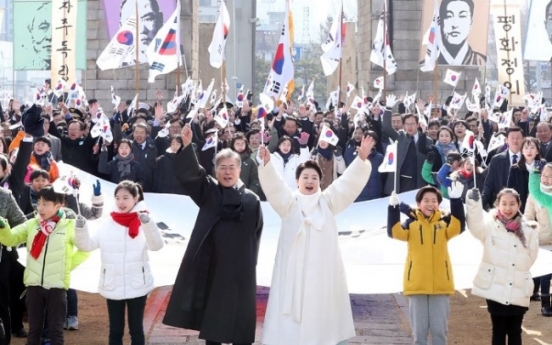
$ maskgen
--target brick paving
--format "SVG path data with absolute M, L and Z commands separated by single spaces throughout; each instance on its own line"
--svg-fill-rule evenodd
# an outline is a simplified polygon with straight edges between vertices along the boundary
M 407 305 L 404 296 L 393 294 L 384 295 L 351 295 L 351 299 L 355 325 L 357 336 L 349 340 L 349 345 L 380 344 L 392 345 L 399 344 L 411 344 L 410 329 L 405 313 Z M 153 292 L 148 301 L 144 323 L 145 330 L 147 334 L 147 343 L 153 345 L 203 345 L 204 341 L 198 339 L 198 332 L 171 327 L 161 323 L 171 291 L 172 286 L 158 288 Z M 257 324 L 255 345 L 261 345 L 260 341 L 269 290 L 268 288 L 259 287 L 257 293 Z

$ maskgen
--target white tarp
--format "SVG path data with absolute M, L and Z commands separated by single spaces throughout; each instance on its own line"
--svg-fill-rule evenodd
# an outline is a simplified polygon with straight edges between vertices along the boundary
M 407 243 L 388 238 L 386 230 L 388 198 L 381 199 L 353 204 L 337 217 L 340 230 L 340 245 L 350 293 L 361 294 L 393 293 L 402 291 L 403 266 L 406 259 Z M 197 215 L 198 208 L 188 197 L 176 195 L 146 193 L 145 200 L 148 209 L 157 223 L 164 222 L 170 228 L 162 232 L 167 245 L 159 252 L 150 252 L 150 260 L 156 286 L 172 285 L 175 280 L 181 261 Z M 449 246 L 456 289 L 470 289 L 482 255 L 482 245 L 466 230 L 463 234 L 451 240 Z M 257 284 L 263 286 L 270 286 L 281 221 L 279 217 L 267 202 L 262 202 L 264 225 L 257 269 Z M 100 256 L 98 250 L 72 273 L 71 287 L 81 291 L 96 292 L 100 273 Z M 540 249 L 537 261 L 532 270 L 534 277 L 552 272 L 552 252 Z M 88 203 L 92 196 L 92 185 L 98 179 L 94 176 L 73 168 L 75 175 L 81 179 L 81 201 Z M 105 201 L 103 217 L 108 217 L 114 206 L 114 184 L 101 180 L 101 186 Z M 415 191 L 398 195 L 402 201 L 414 204 Z M 88 222 L 91 231 L 99 224 L 100 220 Z M 24 263 L 26 253 L 20 249 L 21 256 L 20 260 Z M 444 208 L 448 208 L 448 200 L 441 203 Z M 59 169 L 66 169 L 67 164 Z

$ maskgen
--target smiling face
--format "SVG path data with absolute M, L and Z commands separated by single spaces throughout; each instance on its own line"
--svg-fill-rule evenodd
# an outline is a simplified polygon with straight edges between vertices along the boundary
M 448 3 L 442 24 L 442 31 L 444 40 L 452 45 L 460 45 L 464 43 L 469 35 L 472 23 L 472 14 L 469 5 L 464 1 L 457 0 L 459 1 L 453 1 Z
M 311 195 L 317 193 L 320 188 L 320 177 L 315 169 L 309 168 L 305 168 L 301 173 L 297 182 L 299 192 L 305 195 Z
M 240 153 L 244 152 L 246 148 L 246 144 L 244 140 L 238 139 L 237 138 L 234 142 L 234 144 L 233 148 L 236 152 Z
M 231 187 L 235 186 L 239 178 L 241 170 L 239 163 L 236 159 L 232 158 L 224 158 L 219 161 L 215 169 L 216 178 L 221 186 L 226 187 Z
M 258 148 L 260 146 L 261 142 L 261 136 L 260 131 L 259 133 L 251 134 L 249 137 L 249 144 L 250 148 L 254 150 Z
M 125 158 L 129 156 L 132 150 L 128 143 L 124 142 L 120 144 L 117 150 L 118 154 L 123 158 Z
M 290 141 L 288 140 L 284 140 L 278 147 L 281 153 L 286 154 L 290 152 L 292 147 L 292 145 Z
M 117 209 L 118 208 L 119 213 L 127 213 L 131 211 L 139 200 L 139 196 L 133 197 L 131 193 L 126 189 L 124 188 L 120 188 L 115 195 L 115 200 Z
M 459 138 L 463 138 L 465 135 L 467 128 L 461 123 L 459 123 L 454 126 L 454 132 L 455 136 Z
M 506 194 L 501 195 L 498 201 L 498 209 L 502 215 L 508 219 L 512 219 L 516 217 L 519 211 L 520 205 L 518 199 L 513 194 L 509 193 L 504 193 Z
M 421 213 L 426 217 L 430 218 L 439 207 L 438 195 L 432 192 L 426 192 L 423 196 L 421 201 L 417 203 L 417 206 Z
M 41 141 L 37 141 L 34 145 L 33 147 L 33 151 L 38 155 L 41 155 L 49 151 L 50 151 L 50 147 L 45 143 Z
M 446 130 L 441 130 L 439 133 L 439 142 L 444 145 L 448 145 L 452 140 L 450 133 Z
M 535 159 L 538 154 L 538 150 L 537 147 L 534 142 L 528 141 L 526 141 L 522 148 L 522 155 L 524 156 L 526 164 L 531 164 Z

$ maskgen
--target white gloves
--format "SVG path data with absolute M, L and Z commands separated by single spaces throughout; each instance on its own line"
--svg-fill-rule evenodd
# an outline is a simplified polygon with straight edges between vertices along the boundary
M 397 103 L 397 99 L 395 95 L 392 94 L 386 97 L 386 108 L 392 109 Z
M 86 223 L 86 219 L 81 215 L 77 215 L 75 224 L 77 228 L 82 228 L 84 227 Z
M 464 190 L 464 186 L 462 183 L 458 182 L 452 182 L 451 186 L 448 189 L 448 194 L 450 199 L 452 199 L 461 198 L 463 190 Z
M 396 206 L 398 205 L 400 201 L 397 194 L 393 191 L 389 198 L 389 204 L 392 206 Z
M 148 214 L 144 212 L 140 213 L 139 214 L 139 218 L 141 223 L 144 224 L 148 223 L 150 220 L 150 218 Z

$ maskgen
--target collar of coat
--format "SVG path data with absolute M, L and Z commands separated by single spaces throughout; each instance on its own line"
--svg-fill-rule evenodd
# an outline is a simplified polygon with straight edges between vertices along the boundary
M 415 210 L 416 218 L 419 221 L 424 221 L 428 223 L 438 222 L 442 217 L 442 212 L 439 210 L 434 211 L 434 212 L 432 216 L 428 218 L 418 209 Z

